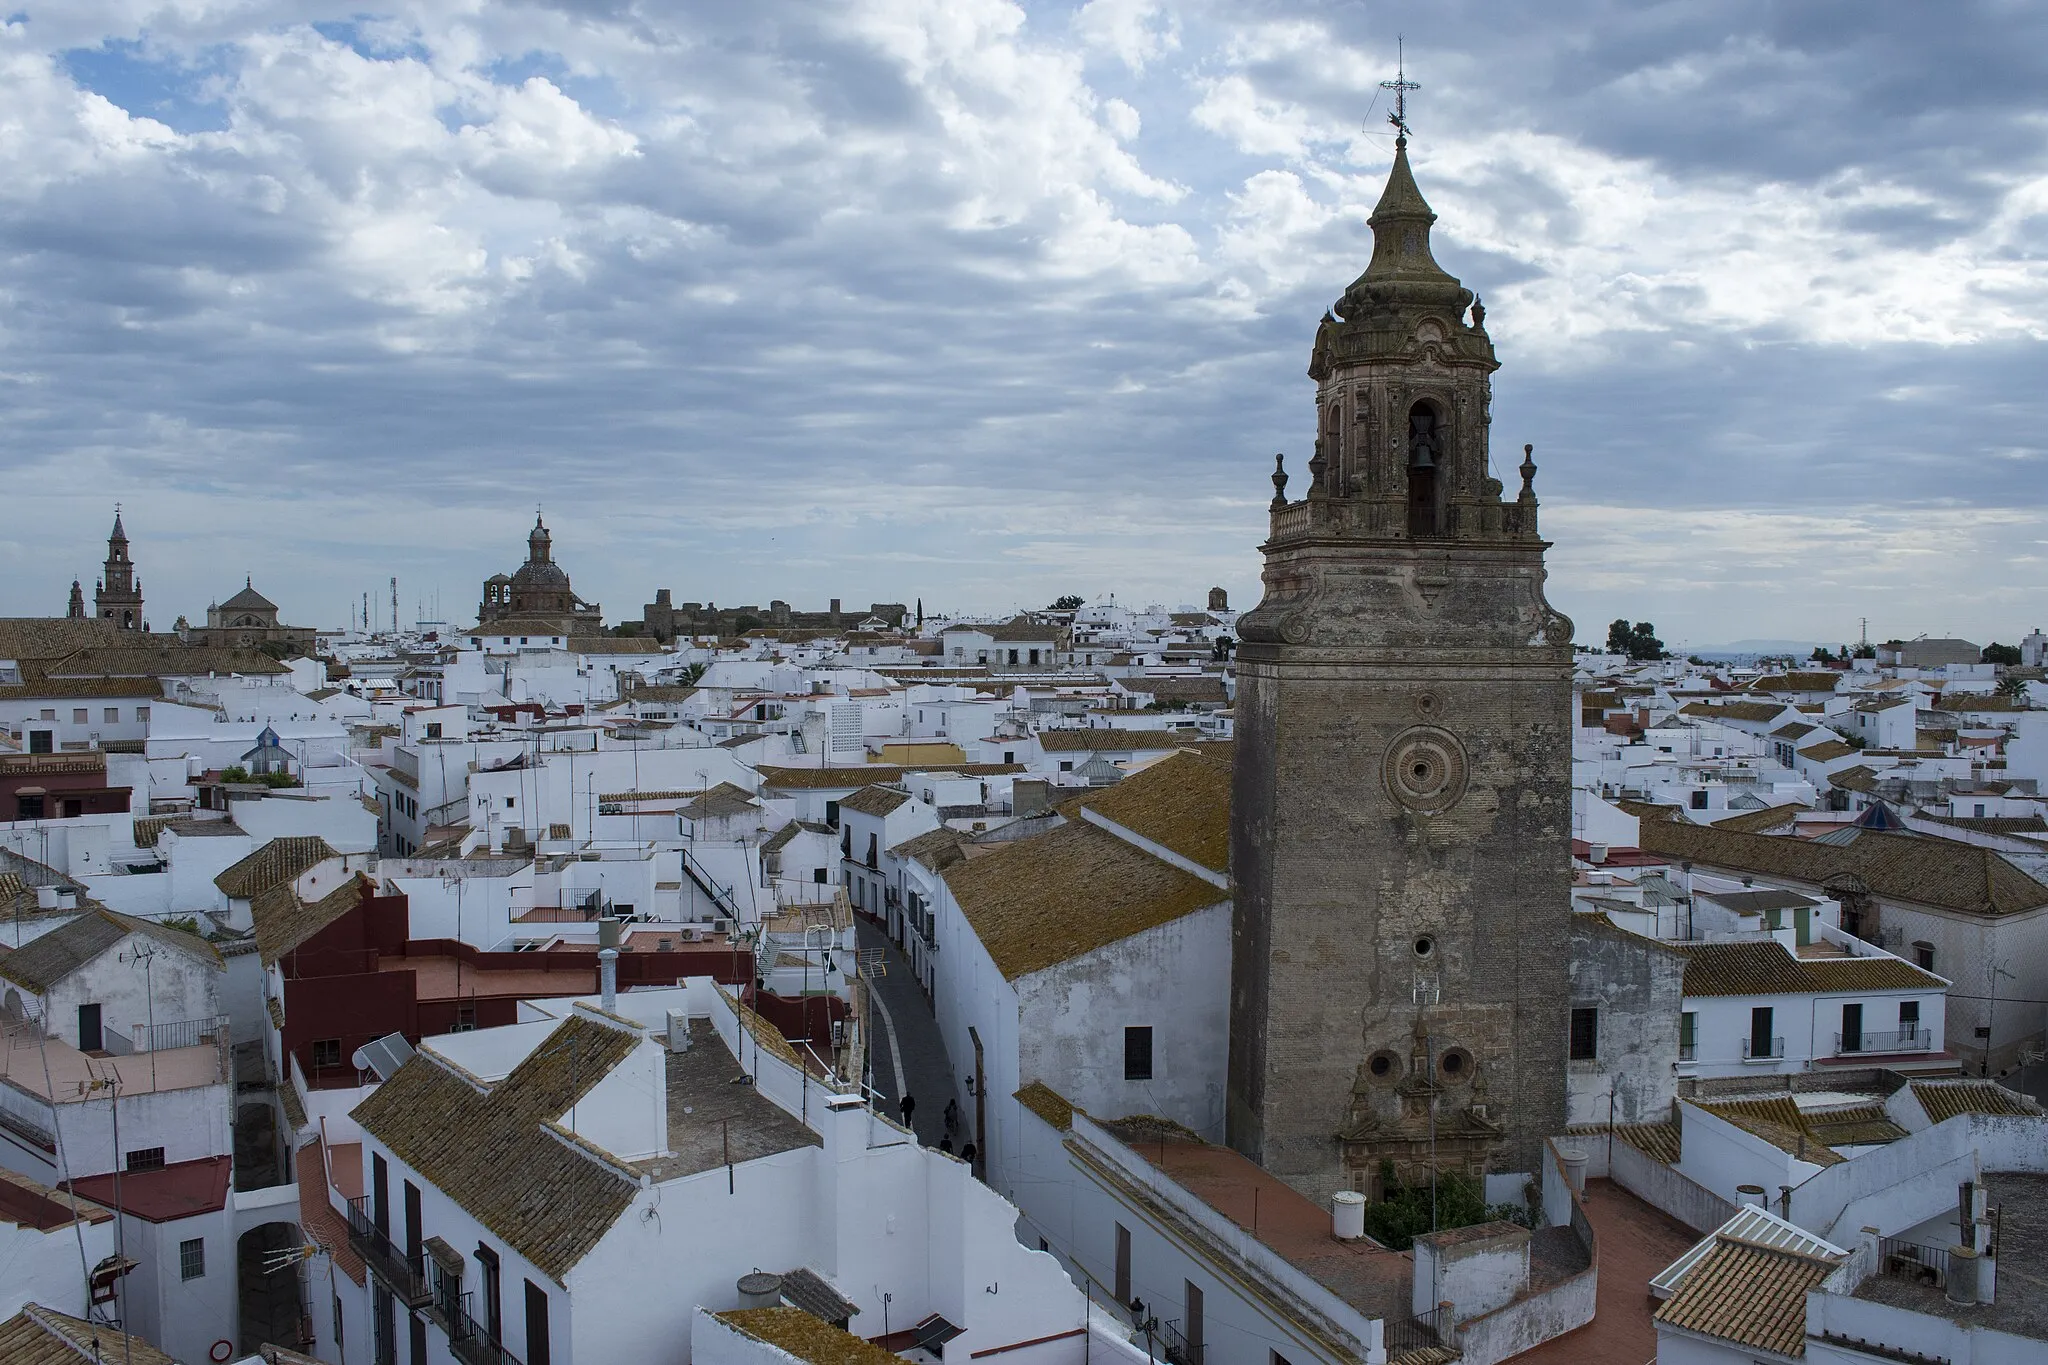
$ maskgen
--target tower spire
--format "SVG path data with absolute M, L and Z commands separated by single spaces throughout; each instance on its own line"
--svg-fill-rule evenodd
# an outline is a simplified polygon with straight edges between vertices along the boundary
M 1397 34 L 1397 77 L 1393 80 L 1379 82 L 1380 88 L 1393 92 L 1395 106 L 1388 116 L 1388 120 L 1397 130 L 1397 151 L 1405 148 L 1409 131 L 1405 106 L 1406 94 L 1420 89 L 1419 84 L 1407 81 L 1405 77 L 1405 41 L 1403 36 Z

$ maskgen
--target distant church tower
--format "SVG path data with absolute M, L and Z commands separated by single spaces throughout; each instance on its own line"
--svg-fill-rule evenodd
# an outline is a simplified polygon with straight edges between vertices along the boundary
M 108 555 L 103 566 L 103 574 L 95 594 L 95 609 L 97 617 L 115 623 L 120 629 L 140 632 L 145 629 L 143 618 L 143 601 L 140 582 L 135 576 L 119 509 L 108 542 Z
M 68 619 L 85 619 L 86 609 L 80 580 L 74 579 L 70 592 L 66 615 Z
M 1317 381 L 1318 431 L 1305 498 L 1289 502 L 1277 468 L 1261 604 L 1240 619 L 1232 866 L 1237 884 L 1227 1125 L 1230 1143 L 1300 1190 L 1319 1198 L 1340 1187 L 1378 1193 L 1383 1163 L 1406 1185 L 1440 1172 L 1536 1171 L 1542 1137 L 1563 1131 L 1568 1015 L 1571 622 L 1547 605 L 1531 458 L 1524 456 L 1518 497 L 1505 502 L 1488 460 L 1490 376 L 1497 367 L 1480 303 L 1432 259 L 1429 236 L 1435 217 L 1413 181 L 1403 135 L 1383 194 L 1371 218 L 1373 258 L 1318 328 L 1308 374 Z

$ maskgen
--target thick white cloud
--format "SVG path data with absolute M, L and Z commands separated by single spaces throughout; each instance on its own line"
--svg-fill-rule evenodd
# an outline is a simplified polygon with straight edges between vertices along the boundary
M 1360 11 L 1121 0 L 1027 6 L 996 0 L 861 0 L 845 5 L 426 1 L 370 17 L 319 0 L 40 0 L 0 31 L 0 406 L 11 515 L 0 529 L 0 611 L 51 610 L 96 559 L 108 500 L 125 498 L 159 626 L 226 590 L 221 547 L 300 619 L 338 621 L 349 598 L 394 571 L 451 611 L 520 549 L 523 509 L 544 498 L 580 590 L 627 614 L 657 586 L 720 600 L 910 598 L 964 608 L 1029 604 L 1070 589 L 1192 601 L 1213 581 L 1252 594 L 1269 451 L 1304 442 L 1311 396 L 1300 373 L 1315 316 L 1358 270 L 1390 147 L 1370 97 L 1392 61 L 1391 33 Z M 1951 591 L 1970 578 L 2041 587 L 2041 365 L 2048 354 L 2048 166 L 2028 119 L 2042 59 L 1995 9 L 1958 11 L 1934 29 L 1910 8 L 1880 5 L 1843 42 L 1762 10 L 1738 43 L 1715 5 L 1631 9 L 1582 0 L 1538 20 L 1452 2 L 1410 35 L 1419 176 L 1438 213 L 1439 255 L 1488 299 L 1501 352 L 1496 437 L 1541 442 L 1561 604 L 1589 620 L 1667 602 L 1689 638 L 1845 630 L 1863 591 L 1919 628 L 2014 633 L 2019 599 Z M 1910 106 L 1884 75 L 1937 51 L 1981 73 L 1946 106 Z

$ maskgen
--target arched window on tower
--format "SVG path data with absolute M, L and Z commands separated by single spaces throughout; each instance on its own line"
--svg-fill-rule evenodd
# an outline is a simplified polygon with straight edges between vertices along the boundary
M 1425 401 L 1414 404 L 1410 409 L 1408 427 L 1408 451 L 1406 465 L 1408 496 L 1408 527 L 1410 535 L 1431 536 L 1442 534 L 1442 518 L 1440 492 L 1446 433 L 1435 405 Z

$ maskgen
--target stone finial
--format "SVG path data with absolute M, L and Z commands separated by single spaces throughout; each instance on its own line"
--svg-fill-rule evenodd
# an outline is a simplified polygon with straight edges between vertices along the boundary
M 1321 499 L 1330 496 L 1327 481 L 1327 461 L 1323 451 L 1323 442 L 1320 436 L 1315 441 L 1314 452 L 1309 463 L 1311 479 L 1309 494 L 1310 499 Z
M 1483 330 L 1485 321 L 1486 311 L 1483 301 L 1475 295 L 1470 308 L 1471 326 L 1475 329 Z
M 1533 444 L 1524 444 L 1525 458 L 1519 468 L 1522 478 L 1522 487 L 1519 497 L 1524 500 L 1534 499 L 1533 486 L 1533 479 L 1538 468 L 1533 460 Z
M 1287 500 L 1284 493 L 1289 479 L 1284 467 L 1284 454 L 1275 454 L 1275 469 L 1271 478 L 1276 493 L 1270 506 L 1274 511 L 1286 506 Z

